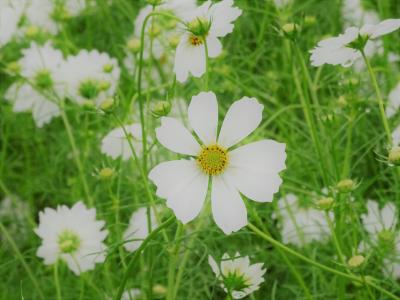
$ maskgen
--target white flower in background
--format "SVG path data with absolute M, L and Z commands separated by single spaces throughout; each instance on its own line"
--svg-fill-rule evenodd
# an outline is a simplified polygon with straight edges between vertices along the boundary
M 276 7 L 281 8 L 289 5 L 292 4 L 293 0 L 274 0 L 274 3 Z
M 386 256 L 383 261 L 383 271 L 388 276 L 392 276 L 395 278 L 400 278 L 400 233 L 396 231 L 397 219 L 398 218 L 395 204 L 391 202 L 386 203 L 382 209 L 379 209 L 379 205 L 376 201 L 368 200 L 367 205 L 368 213 L 361 216 L 364 227 L 367 232 L 373 246 L 376 246 L 378 250 L 383 252 L 383 256 Z M 363 241 L 359 246 L 359 250 L 363 252 L 370 250 L 370 244 Z
M 145 238 L 149 235 L 148 221 L 147 214 L 147 207 L 142 207 L 133 213 L 130 219 L 128 227 L 123 235 L 123 240 L 125 241 L 124 246 L 127 251 L 132 252 L 138 249 L 142 243 Z M 155 213 L 153 209 L 150 209 L 150 219 L 151 229 L 154 230 L 159 225 L 156 219 Z
M 57 34 L 58 30 L 58 27 L 55 21 L 52 17 L 52 15 L 55 9 L 55 0 L 31 0 L 27 2 L 25 1 L 20 1 L 24 6 L 24 17 L 25 21 L 23 25 L 26 35 L 32 33 L 36 31 L 43 31 L 52 34 Z
M 14 240 L 18 242 L 18 244 L 28 242 L 31 235 L 31 232 L 27 217 L 30 213 L 29 206 L 27 202 L 22 200 L 15 196 L 10 196 L 0 200 L 0 219 L 3 225 L 5 225 L 11 236 L 12 235 Z M 0 235 L 0 243 L 4 239 Z
M 392 135 L 392 141 L 394 146 L 400 146 L 400 125 L 398 126 L 393 130 Z
M 58 3 L 59 7 L 58 9 L 61 10 L 64 15 L 64 17 L 74 17 L 79 15 L 86 7 L 87 0 L 63 0 Z
M 320 66 L 324 64 L 341 65 L 344 67 L 349 67 L 358 59 L 362 57 L 361 52 L 354 45 L 355 43 L 364 44 L 364 48 L 370 42 L 381 36 L 388 34 L 400 28 L 400 19 L 389 19 L 374 25 L 365 25 L 360 29 L 356 27 L 351 27 L 346 29 L 345 33 L 338 36 L 330 38 L 320 41 L 317 45 L 311 52 L 311 64 L 314 66 Z
M 61 68 L 61 79 L 66 85 L 65 96 L 69 98 L 80 105 L 90 103 L 97 106 L 101 105 L 106 99 L 113 96 L 119 81 L 120 71 L 117 60 L 115 58 L 111 58 L 107 53 L 101 53 L 96 50 L 89 51 L 85 50 L 81 50 L 76 56 L 69 56 Z
M 8 43 L 14 36 L 17 32 L 18 28 L 18 24 L 21 17 L 21 10 L 15 7 L 8 3 L 0 2 L 0 47 Z
M 125 290 L 122 295 L 121 298 L 121 300 L 132 300 L 141 299 L 142 294 L 140 290 L 141 289 L 134 288 L 133 289 Z M 107 300 L 114 300 L 114 298 L 112 297 L 107 297 Z
M 379 15 L 375 11 L 369 10 L 365 10 L 362 5 L 361 0 L 344 0 L 342 8 L 342 15 L 345 22 L 345 26 L 361 26 L 364 24 L 379 24 Z
M 292 194 L 289 194 L 278 201 L 279 212 L 275 215 L 278 215 L 280 220 L 281 232 L 282 239 L 285 244 L 293 244 L 297 246 L 303 246 L 314 241 L 324 241 L 331 236 L 330 235 L 329 227 L 325 216 L 323 212 L 314 208 L 308 207 L 301 207 L 296 196 Z M 331 219 L 334 215 L 330 215 Z
M 22 50 L 22 57 L 19 61 L 19 63 L 21 70 L 20 74 L 38 89 L 43 90 L 49 90 L 53 89 L 56 93 L 61 88 L 60 77 L 60 67 L 64 61 L 62 52 L 60 50 L 53 48 L 49 41 L 45 45 L 41 46 L 34 42 L 31 41 L 30 48 Z
M 81 273 L 95 268 L 95 264 L 104 262 L 106 246 L 103 242 L 108 234 L 107 230 L 102 230 L 106 222 L 96 220 L 96 211 L 94 208 L 88 209 L 82 202 L 78 202 L 70 208 L 64 205 L 58 206 L 57 209 L 47 208 L 39 214 L 39 226 L 35 229 L 35 233 L 42 239 L 42 243 L 37 251 L 37 255 L 44 259 L 44 263 L 47 265 L 55 264 L 59 259 L 65 261 L 69 268 L 77 275 Z
M 222 51 L 222 45 L 218 38 L 223 37 L 232 32 L 234 27 L 233 22 L 241 15 L 242 11 L 238 8 L 233 6 L 233 0 L 224 0 L 214 4 L 210 1 L 206 1 L 192 13 L 189 13 L 182 18 L 187 22 L 186 32 L 181 36 L 180 41 L 177 47 L 175 57 L 174 70 L 178 81 L 182 82 L 186 81 L 190 73 L 195 77 L 200 77 L 206 72 L 206 59 L 204 38 L 206 42 L 208 50 L 208 56 L 214 58 L 220 55 Z
M 101 152 L 109 156 L 114 159 L 120 157 L 124 160 L 128 160 L 133 155 L 130 147 L 128 139 L 124 132 L 123 128 L 119 127 L 109 132 L 103 139 L 101 143 Z M 140 123 L 132 123 L 134 124 L 125 125 L 124 127 L 127 132 L 130 139 L 135 150 L 136 155 L 140 157 L 142 153 L 142 131 Z M 150 138 L 147 142 L 151 142 Z
M 32 112 L 32 116 L 37 127 L 40 128 L 44 125 L 48 123 L 55 117 L 59 116 L 61 112 L 59 106 L 55 103 L 49 100 L 42 94 L 35 90 L 31 85 L 27 84 L 22 84 L 21 86 L 16 83 L 10 86 L 5 95 L 4 98 L 13 104 L 13 112 L 17 113 L 24 112 Z
M 388 104 L 387 104 L 385 112 L 387 117 L 390 118 L 394 116 L 396 114 L 400 107 L 400 82 L 390 93 L 388 97 Z
M 183 125 L 179 120 L 168 117 L 161 117 L 161 126 L 156 129 L 156 135 L 159 142 L 165 147 L 174 152 L 193 157 L 189 159 L 183 159 L 161 163 L 150 172 L 149 177 L 157 187 L 156 195 L 167 200 L 167 206 L 173 210 L 177 218 L 184 223 L 191 221 L 200 213 L 205 200 L 208 188 L 209 177 L 212 177 L 211 203 L 213 216 L 217 225 L 227 234 L 240 229 L 247 224 L 247 211 L 240 193 L 253 200 L 260 202 L 269 202 L 273 200 L 273 194 L 277 192 L 282 181 L 278 173 L 285 168 L 285 145 L 272 140 L 262 140 L 232 149 L 236 145 L 256 129 L 262 120 L 263 106 L 254 98 L 244 97 L 232 104 L 226 115 L 220 131 L 217 138 L 218 116 L 218 104 L 214 92 L 203 92 L 193 97 L 188 108 L 188 116 L 189 124 L 201 141 L 201 146 L 194 136 Z
M 266 271 L 263 267 L 263 263 L 250 264 L 250 260 L 248 256 L 241 257 L 240 253 L 237 252 L 234 257 L 230 257 L 226 252 L 222 257 L 222 259 L 219 266 L 213 257 L 209 255 L 208 262 L 225 292 L 230 291 L 233 298 L 236 299 L 241 299 L 259 289 L 260 284 L 265 281 L 263 277 Z

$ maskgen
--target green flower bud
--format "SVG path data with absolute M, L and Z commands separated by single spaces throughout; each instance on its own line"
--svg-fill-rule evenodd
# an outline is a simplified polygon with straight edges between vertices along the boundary
M 320 199 L 319 199 L 316 204 L 317 204 L 318 208 L 322 210 L 329 210 L 333 207 L 334 201 L 335 200 L 331 197 L 324 197 Z
M 99 175 L 101 179 L 107 179 L 111 178 L 114 174 L 115 173 L 113 169 L 108 167 L 106 167 L 104 168 L 99 171 Z
M 163 285 L 159 284 L 155 284 L 153 287 L 153 293 L 159 296 L 165 296 L 167 292 L 167 288 Z
M 395 146 L 389 151 L 388 160 L 391 163 L 395 165 L 400 165 L 400 148 L 399 146 Z
M 135 38 L 131 38 L 127 43 L 127 48 L 134 53 L 138 53 L 140 51 L 141 47 L 141 43 L 140 39 Z
M 103 101 L 100 105 L 100 109 L 104 111 L 108 111 L 112 110 L 113 106 L 114 106 L 115 102 L 114 98 L 107 98 L 107 99 Z
M 180 41 L 180 37 L 177 35 L 173 35 L 169 37 L 168 40 L 170 46 L 175 49 L 178 45 Z
M 154 106 L 152 110 L 152 115 L 157 118 L 168 115 L 170 113 L 171 109 L 171 104 L 167 101 L 158 101 Z
M 316 17 L 311 15 L 306 15 L 308 16 L 305 16 L 304 20 L 304 24 L 307 26 L 312 26 L 316 24 Z
M 200 37 L 205 38 L 208 34 L 211 27 L 211 21 L 208 20 L 204 18 L 197 18 L 186 25 L 189 32 L 198 37 Z
M 347 193 L 352 191 L 356 188 L 356 184 L 353 180 L 349 179 L 344 179 L 337 183 L 336 188 L 340 193 Z
M 356 255 L 352 257 L 347 262 L 349 267 L 354 269 L 359 267 L 363 264 L 365 260 L 364 256 L 360 255 Z

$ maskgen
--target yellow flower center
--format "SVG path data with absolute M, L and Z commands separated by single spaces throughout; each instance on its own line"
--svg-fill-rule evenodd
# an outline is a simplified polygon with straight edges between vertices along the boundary
M 210 145 L 204 147 L 198 156 L 197 161 L 200 167 L 203 172 L 209 175 L 218 175 L 222 173 L 226 168 L 228 164 L 228 154 L 227 150 L 223 148 L 218 145 Z
M 75 233 L 69 230 L 64 230 L 58 237 L 58 242 L 59 250 L 63 253 L 72 253 L 78 250 L 80 246 L 81 242 L 79 236 Z
M 194 35 L 191 35 L 189 39 L 189 43 L 193 46 L 199 46 L 203 44 L 203 40 L 199 37 Z

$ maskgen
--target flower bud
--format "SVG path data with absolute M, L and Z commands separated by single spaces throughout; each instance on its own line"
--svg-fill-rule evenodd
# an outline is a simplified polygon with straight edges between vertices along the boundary
M 165 296 L 167 292 L 167 288 L 164 286 L 160 284 L 155 284 L 153 287 L 153 293 L 159 296 Z
M 194 35 L 198 37 L 206 37 L 208 34 L 211 27 L 211 21 L 208 20 L 203 18 L 197 18 L 187 24 L 188 28 L 188 31 L 192 33 Z
M 98 87 L 100 91 L 106 91 L 111 87 L 111 83 L 107 81 L 103 81 L 99 82 L 99 83 Z
M 288 23 L 282 26 L 282 28 L 283 32 L 287 34 L 291 34 L 296 31 L 298 31 L 299 27 L 296 23 Z
M 152 110 L 152 115 L 157 118 L 168 115 L 170 113 L 171 109 L 171 104 L 167 101 L 158 101 L 154 106 Z
M 131 38 L 127 43 L 127 48 L 134 53 L 138 53 L 140 51 L 141 47 L 141 43 L 140 39 L 135 38 Z
M 152 38 L 156 37 L 161 33 L 161 29 L 158 25 L 154 24 L 151 27 L 150 25 L 149 34 Z
M 389 151 L 388 160 L 389 162 L 396 165 L 400 165 L 400 148 L 399 146 L 395 146 Z
M 341 95 L 338 99 L 338 104 L 340 107 L 344 107 L 348 104 L 345 96 Z
M 347 263 L 350 268 L 357 268 L 361 266 L 364 262 L 365 260 L 364 256 L 360 255 L 355 255 L 349 259 Z
M 306 15 L 308 16 L 305 16 L 304 20 L 304 24 L 307 26 L 312 26 L 316 24 L 316 17 L 311 15 Z
M 318 208 L 322 210 L 330 210 L 332 207 L 334 203 L 334 199 L 331 197 L 324 197 L 320 199 L 319 199 L 316 204 L 317 204 Z
M 337 183 L 336 188 L 340 193 L 347 193 L 352 191 L 356 188 L 356 184 L 353 180 L 349 179 L 344 179 Z
M 180 37 L 177 35 L 171 35 L 168 39 L 169 45 L 170 45 L 172 49 L 173 48 L 175 49 L 178 45 L 180 41 Z
M 114 175 L 114 170 L 112 168 L 106 167 L 104 168 L 103 168 L 99 171 L 99 175 L 101 179 L 108 179 Z
M 100 105 L 100 109 L 104 111 L 110 111 L 113 107 L 115 103 L 114 98 L 108 98 L 104 100 Z
M 94 108 L 95 107 L 95 103 L 91 100 L 84 100 L 83 102 L 83 106 L 85 109 L 89 109 L 89 110 Z

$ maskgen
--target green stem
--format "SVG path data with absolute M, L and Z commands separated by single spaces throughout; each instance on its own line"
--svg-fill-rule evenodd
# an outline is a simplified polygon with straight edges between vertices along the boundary
M 93 206 L 93 199 L 90 194 L 88 186 L 85 175 L 84 174 L 84 170 L 80 157 L 78 149 L 76 145 L 76 142 L 72 132 L 71 126 L 63 105 L 60 110 L 61 112 L 61 116 L 67 133 L 68 139 L 72 149 L 73 153 L 74 160 L 78 169 L 80 176 L 80 177 L 88 203 L 91 206 Z
M 273 245 L 294 256 L 320 269 L 342 277 L 359 283 L 363 283 L 363 278 L 350 274 L 345 273 L 317 262 L 286 246 L 260 230 L 255 226 L 249 222 L 248 228 L 260 237 Z M 376 289 L 393 299 L 400 300 L 400 298 L 390 292 L 370 281 L 366 281 L 368 285 Z
M 175 299 L 174 291 L 175 277 L 175 272 L 180 248 L 181 240 L 181 236 L 184 229 L 183 223 L 179 222 L 178 221 L 178 225 L 175 236 L 175 245 L 172 251 L 171 250 L 171 255 L 169 263 L 168 274 L 168 284 L 167 295 L 166 300 L 171 300 Z
M 203 38 L 204 47 L 205 51 L 206 71 L 204 85 L 204 90 L 207 91 L 208 91 L 209 77 L 209 59 L 208 50 L 208 46 L 206 38 Z
M 37 292 L 40 299 L 45 300 L 44 294 L 42 292 L 39 284 L 38 283 L 29 266 L 25 260 L 22 254 L 19 250 L 18 247 L 13 239 L 1 221 L 0 222 L 0 229 L 2 233 L 5 238 L 9 243 L 15 254 L 17 259 L 18 259 L 23 267 L 26 271 L 28 275 L 28 276 L 32 282 L 34 287 Z
M 375 74 L 370 64 L 369 60 L 366 56 L 363 50 L 361 53 L 365 62 L 367 66 L 369 75 L 374 88 L 377 96 L 378 104 L 383 126 L 387 135 L 388 143 L 391 147 L 392 143 L 391 131 L 386 117 L 384 105 L 384 101 L 377 81 Z
M 59 280 L 58 269 L 58 261 L 57 261 L 54 266 L 54 278 L 56 290 L 56 299 L 58 300 L 62 300 L 60 284 Z
M 161 225 L 151 232 L 136 251 L 125 272 L 118 290 L 117 295 L 114 300 L 121 300 L 122 295 L 124 291 L 128 278 L 132 275 L 131 273 L 137 261 L 141 256 L 142 252 L 146 247 L 149 242 L 161 231 L 165 228 L 172 224 L 175 220 L 175 216 L 171 216 L 171 217 L 161 224 Z

